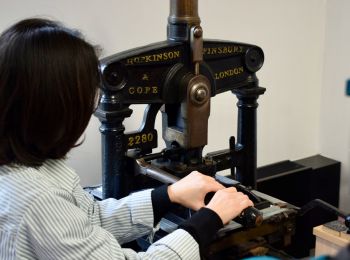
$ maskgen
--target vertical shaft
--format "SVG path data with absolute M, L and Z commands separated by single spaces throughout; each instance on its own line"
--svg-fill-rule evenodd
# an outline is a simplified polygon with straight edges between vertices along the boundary
M 198 14 L 198 0 L 170 0 L 170 13 L 168 21 L 173 24 L 178 23 L 184 23 L 192 25 L 195 25 L 201 22 L 200 21 Z
M 198 15 L 198 0 L 170 0 L 170 13 L 168 19 L 168 33 L 167 31 L 168 40 L 179 41 L 189 41 L 189 31 L 191 27 L 196 25 L 200 25 L 200 19 Z
M 132 110 L 126 107 L 120 106 L 113 92 L 105 91 L 101 97 L 99 106 L 95 114 L 101 122 L 100 128 L 102 145 L 102 195 L 103 199 L 112 198 L 116 198 L 118 199 L 128 194 L 127 186 L 125 187 L 127 172 L 125 166 L 125 158 L 124 160 L 125 149 L 123 142 L 124 131 L 123 120 L 131 115 Z
M 258 104 L 256 99 L 265 92 L 265 88 L 254 86 L 248 86 L 245 88 L 233 90 L 233 92 L 239 100 L 237 104 L 238 110 L 237 142 L 237 144 L 241 149 L 241 156 L 236 169 L 236 177 L 243 185 L 253 187 L 255 190 L 256 186 L 257 152 L 257 111 Z
M 122 138 L 123 136 L 124 128 L 121 122 L 113 123 L 103 122 L 100 128 L 102 145 L 102 161 L 104 162 L 102 166 L 102 195 L 103 199 L 111 198 L 115 198 L 119 199 L 126 195 L 124 191 L 123 187 L 125 172 L 125 168 L 123 164 L 126 163 L 122 159 L 124 155 L 124 151 L 122 148 L 123 142 Z
M 257 142 L 256 119 L 256 108 L 258 107 L 258 103 L 256 102 L 256 98 L 245 98 L 240 95 L 237 107 L 238 105 L 238 121 L 237 138 L 238 144 L 243 147 L 243 156 L 241 164 L 237 169 L 237 176 L 242 184 L 248 186 L 255 188 L 256 182 L 256 176 L 257 154 Z

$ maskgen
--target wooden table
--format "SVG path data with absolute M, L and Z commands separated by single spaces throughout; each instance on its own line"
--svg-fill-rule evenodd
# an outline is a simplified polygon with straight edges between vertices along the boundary
M 343 247 L 350 243 L 350 234 L 348 234 L 345 225 L 338 221 L 332 221 L 332 222 L 322 225 L 313 228 L 313 233 L 316 237 L 315 256 L 324 255 L 330 255 L 330 256 L 334 255 Z

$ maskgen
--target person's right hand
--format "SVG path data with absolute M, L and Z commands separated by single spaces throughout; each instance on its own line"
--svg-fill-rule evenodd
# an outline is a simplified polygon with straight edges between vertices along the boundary
M 246 195 L 241 192 L 237 192 L 236 188 L 231 187 L 216 191 L 216 192 L 210 201 L 206 206 L 208 208 L 212 210 L 219 215 L 224 225 L 236 217 L 246 208 L 250 206 L 253 206 L 253 202 L 249 199 L 247 195 Z
M 201 208 L 205 206 L 204 200 L 207 193 L 212 192 L 216 192 L 221 189 L 225 189 L 225 187 L 214 179 L 215 178 L 200 173 L 195 171 L 185 177 L 176 182 L 168 187 L 168 194 L 171 202 L 177 203 L 183 206 L 197 211 Z

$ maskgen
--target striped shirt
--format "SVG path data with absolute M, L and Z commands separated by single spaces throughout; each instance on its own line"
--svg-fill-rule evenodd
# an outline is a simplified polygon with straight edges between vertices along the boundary
M 67 167 L 62 160 L 48 160 L 43 166 L 35 168 L 20 166 L 0 166 L 0 260 L 25 259 L 179 259 L 189 259 L 194 260 L 200 258 L 198 244 L 190 234 L 183 229 L 179 229 L 152 244 L 146 252 L 136 252 L 130 249 L 122 248 L 121 244 L 153 232 L 153 213 L 151 197 L 151 189 L 135 193 L 121 200 L 109 199 L 102 201 L 94 201 L 92 197 L 83 190 L 79 183 L 79 178 L 74 171 Z

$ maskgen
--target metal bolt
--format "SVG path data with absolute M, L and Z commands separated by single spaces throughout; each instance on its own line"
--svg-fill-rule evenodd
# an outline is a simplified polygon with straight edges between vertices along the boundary
M 190 94 L 190 98 L 194 104 L 201 105 L 205 103 L 209 98 L 209 94 L 210 92 L 209 88 L 205 82 L 200 82 L 202 81 L 194 83 L 191 87 Z
M 201 102 L 205 100 L 207 96 L 207 92 L 205 88 L 201 87 L 202 88 L 198 88 L 195 93 L 195 99 L 199 102 Z
M 197 26 L 194 30 L 193 32 L 194 36 L 194 37 L 198 38 L 202 37 L 203 31 L 201 27 L 199 26 Z

